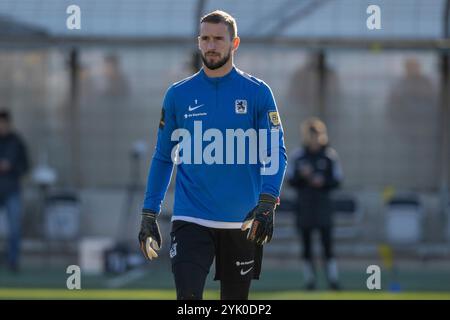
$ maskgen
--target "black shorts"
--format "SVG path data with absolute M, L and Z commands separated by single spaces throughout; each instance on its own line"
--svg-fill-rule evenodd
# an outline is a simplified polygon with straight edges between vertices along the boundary
M 170 255 L 173 271 L 175 265 L 181 262 L 187 262 L 196 264 L 203 268 L 208 273 L 215 257 L 215 275 L 214 280 L 220 280 L 232 282 L 250 281 L 252 279 L 259 279 L 261 269 L 263 250 L 263 246 L 257 245 L 246 239 L 247 231 L 242 231 L 239 229 L 220 229 L 202 226 L 194 223 L 178 220 L 172 222 Z

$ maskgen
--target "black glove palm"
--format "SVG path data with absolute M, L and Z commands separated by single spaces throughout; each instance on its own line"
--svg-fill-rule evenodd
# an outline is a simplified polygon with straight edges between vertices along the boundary
M 156 251 L 160 249 L 162 244 L 159 226 L 156 220 L 157 214 L 154 212 L 144 209 L 142 214 L 141 227 L 138 238 L 139 238 L 140 246 L 142 252 L 147 259 L 151 260 L 158 257 Z
M 258 204 L 246 217 L 242 225 L 242 230 L 250 229 L 247 234 L 247 239 L 256 243 L 257 244 L 262 245 L 271 241 L 273 233 L 274 219 L 274 215 L 276 207 L 278 203 L 278 198 L 268 194 L 261 194 L 259 200 Z

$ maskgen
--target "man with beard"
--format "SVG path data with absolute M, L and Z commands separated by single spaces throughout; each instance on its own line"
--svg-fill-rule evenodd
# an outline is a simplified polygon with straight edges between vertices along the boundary
M 157 219 L 171 176 L 174 162 L 178 164 L 172 222 L 170 255 L 178 299 L 202 299 L 206 278 L 215 257 L 215 280 L 220 280 L 221 299 L 248 299 L 251 280 L 260 278 L 263 245 L 271 240 L 273 232 L 274 213 L 279 201 L 279 194 L 285 171 L 287 160 L 283 137 L 283 130 L 271 89 L 262 81 L 237 69 L 233 63 L 233 56 L 240 43 L 234 18 L 222 11 L 215 11 L 201 18 L 198 44 L 204 66 L 199 72 L 188 78 L 174 84 L 166 91 L 158 132 L 158 138 L 149 173 L 142 213 L 142 219 L 139 240 L 144 256 L 150 260 L 157 257 L 156 251 L 161 248 L 161 237 Z M 264 151 L 269 156 L 275 155 L 279 160 L 277 169 L 271 175 L 264 171 L 267 167 L 267 162 L 249 163 L 235 162 L 237 148 L 233 148 L 225 157 L 228 161 L 216 161 L 212 163 L 199 162 L 195 160 L 198 154 L 195 144 L 195 122 L 201 123 L 203 128 L 214 130 L 223 137 L 228 130 L 257 131 L 258 147 L 262 136 L 272 143 Z M 178 141 L 173 141 L 172 132 L 181 129 L 193 136 L 194 162 L 187 161 L 180 164 L 171 157 Z M 256 150 L 255 146 L 249 140 L 244 149 Z M 190 140 L 184 145 L 192 146 Z M 270 139 L 275 134 L 275 143 Z M 187 153 L 183 147 L 183 157 Z

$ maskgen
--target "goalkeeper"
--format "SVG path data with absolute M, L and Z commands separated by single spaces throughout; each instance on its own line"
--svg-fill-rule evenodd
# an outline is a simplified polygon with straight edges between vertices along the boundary
M 215 11 L 201 18 L 198 44 L 204 66 L 198 73 L 171 86 L 165 96 L 159 126 L 157 143 L 150 168 L 143 207 L 139 242 L 144 255 L 151 260 L 157 257 L 162 244 L 157 219 L 176 161 L 177 170 L 171 232 L 170 255 L 178 299 L 202 299 L 206 278 L 215 257 L 215 280 L 220 280 L 221 299 L 247 300 L 252 279 L 259 279 L 264 244 L 270 242 L 273 234 L 274 216 L 287 162 L 282 126 L 271 90 L 264 82 L 237 69 L 233 63 L 233 56 L 240 43 L 234 18 L 222 11 Z M 247 157 L 244 162 L 236 160 L 236 153 L 243 151 L 235 147 L 227 149 L 221 160 L 221 153 L 216 148 L 213 163 L 196 159 L 198 152 L 198 124 L 214 133 L 215 143 L 219 143 L 218 133 L 225 137 L 229 129 L 247 132 L 254 131 L 259 147 L 255 149 L 250 138 L 244 149 L 250 153 L 258 148 L 258 154 L 264 151 L 271 160 L 252 163 Z M 178 150 L 174 132 L 181 132 L 183 139 L 180 155 L 189 159 L 188 147 L 193 146 L 194 161 L 177 162 L 172 152 Z M 269 143 L 265 150 L 260 150 L 260 143 L 264 136 Z M 278 159 L 274 172 L 264 171 L 274 163 L 273 159 Z M 271 138 L 276 133 L 275 144 Z

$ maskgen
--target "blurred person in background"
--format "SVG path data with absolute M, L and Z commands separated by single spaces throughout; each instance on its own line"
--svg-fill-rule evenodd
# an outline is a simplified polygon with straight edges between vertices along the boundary
M 319 230 L 328 284 L 330 289 L 338 290 L 339 286 L 337 265 L 333 254 L 332 223 L 332 203 L 330 197 L 330 191 L 338 187 L 342 180 L 342 170 L 338 158 L 337 152 L 329 146 L 326 126 L 322 121 L 316 118 L 309 118 L 301 124 L 301 132 L 303 140 L 303 146 L 293 152 L 290 158 L 291 162 L 287 175 L 289 183 L 297 190 L 298 194 L 296 208 L 296 225 L 301 239 L 304 277 L 306 289 L 313 291 L 316 287 L 316 269 L 314 263 L 312 238 L 314 230 Z
M 401 165 L 395 166 L 395 171 L 389 173 L 391 183 L 395 188 L 410 185 L 425 188 L 434 188 L 436 181 L 439 181 L 439 165 L 433 165 L 439 163 L 441 126 L 439 103 L 439 93 L 431 75 L 430 71 L 427 72 L 423 61 L 416 57 L 409 57 L 403 60 L 402 75 L 392 84 L 386 107 L 386 134 L 391 138 L 384 141 L 384 146 L 386 163 L 395 163 L 400 161 Z M 425 154 L 427 155 L 426 163 L 422 158 Z M 400 144 L 401 152 L 397 151 Z
M 288 93 L 291 102 L 305 114 L 310 114 L 314 112 L 321 103 L 325 103 L 330 107 L 335 106 L 339 100 L 339 79 L 336 71 L 327 62 L 324 54 L 320 52 L 315 52 L 308 56 L 303 64 L 294 72 L 290 81 L 290 87 Z
M 13 131 L 11 124 L 11 116 L 8 110 L 0 110 L 0 206 L 6 207 L 9 235 L 8 239 L 7 260 L 8 266 L 12 271 L 17 272 L 19 268 L 20 240 L 21 236 L 21 222 L 22 206 L 20 181 L 22 177 L 29 169 L 29 165 L 26 146 L 20 136 Z
M 103 90 L 104 95 L 116 98 L 117 97 L 122 97 L 126 96 L 129 92 L 130 88 L 128 82 L 124 73 L 121 66 L 120 60 L 118 56 L 114 54 L 110 54 L 104 57 L 104 64 L 103 68 L 104 78 L 105 84 Z
M 422 121 L 422 117 L 427 116 L 431 111 L 435 112 L 438 94 L 432 80 L 422 69 L 421 63 L 416 58 L 408 58 L 404 60 L 403 71 L 403 75 L 393 84 L 391 93 L 389 97 L 389 117 L 393 122 L 404 121 L 406 112 L 415 113 Z M 432 116 L 436 117 L 433 112 Z M 438 119 L 434 118 L 435 122 Z

